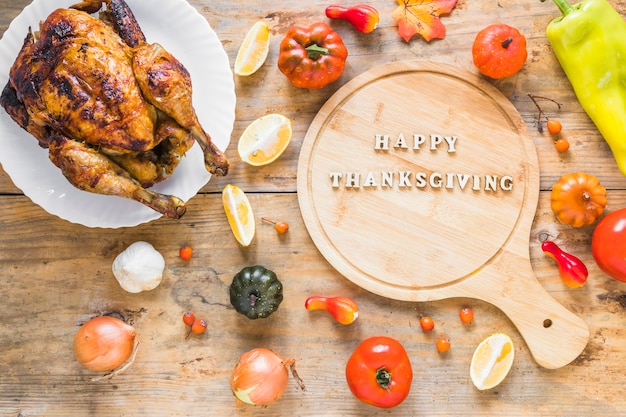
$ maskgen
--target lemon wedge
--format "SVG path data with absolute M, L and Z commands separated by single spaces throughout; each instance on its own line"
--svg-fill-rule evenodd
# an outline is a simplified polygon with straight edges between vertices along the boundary
M 474 353 L 471 361 L 470 370 L 470 374 L 473 384 L 480 390 L 487 390 L 493 388 L 502 382 L 509 372 L 511 368 L 514 358 L 514 346 L 512 340 L 508 335 L 501 333 L 494 333 L 486 338 L 479 344 Z
M 254 166 L 260 166 L 269 164 L 278 158 L 284 151 L 290 143 L 292 136 L 292 127 L 291 120 L 287 117 L 281 114 L 274 113 L 263 116 L 255 120 L 245 129 L 240 138 L 238 144 L 238 152 L 242 161 Z
M 224 208 L 229 224 L 234 235 L 238 242 L 243 246 L 249 246 L 255 234 L 255 221 L 251 204 L 242 189 L 234 185 L 229 184 L 224 187 L 222 193 L 222 197 Z
M 256 72 L 265 62 L 269 52 L 270 42 L 270 32 L 269 27 L 264 21 L 257 21 L 248 31 L 238 51 L 235 62 L 234 69 L 235 74 L 241 76 L 248 76 Z

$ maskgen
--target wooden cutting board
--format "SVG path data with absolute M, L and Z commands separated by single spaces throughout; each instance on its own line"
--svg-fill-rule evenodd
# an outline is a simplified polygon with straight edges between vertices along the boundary
M 471 73 L 446 64 L 418 61 L 392 63 L 364 73 L 347 83 L 328 100 L 313 121 L 303 142 L 298 167 L 298 194 L 302 215 L 312 239 L 325 258 L 345 277 L 371 292 L 395 299 L 420 302 L 456 297 L 469 297 L 486 301 L 500 308 L 511 320 L 524 338 L 536 362 L 547 369 L 567 365 L 583 351 L 589 339 L 589 330 L 585 323 L 552 298 L 536 279 L 529 258 L 529 237 L 539 195 L 539 171 L 536 151 L 522 119 L 512 104 L 489 82 Z

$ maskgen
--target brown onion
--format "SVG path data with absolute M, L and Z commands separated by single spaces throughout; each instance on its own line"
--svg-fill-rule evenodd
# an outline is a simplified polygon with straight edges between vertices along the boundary
M 134 328 L 123 321 L 117 318 L 109 316 L 99 316 L 90 320 L 81 327 L 75 336 L 74 343 L 74 352 L 78 362 L 88 369 L 97 372 L 102 372 L 114 370 L 126 362 L 133 352 L 135 345 L 136 332 Z
M 241 356 L 238 363 L 232 373 L 230 379 L 230 386 L 238 400 L 253 405 L 264 405 L 272 403 L 280 398 L 285 393 L 289 375 L 286 367 L 290 367 L 293 375 L 302 390 L 306 389 L 295 370 L 295 359 L 282 360 L 273 350 L 262 348 L 257 348 L 249 351 Z

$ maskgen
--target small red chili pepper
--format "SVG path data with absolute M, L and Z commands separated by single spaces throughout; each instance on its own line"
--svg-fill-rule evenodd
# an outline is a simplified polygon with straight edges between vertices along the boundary
M 345 325 L 353 323 L 358 318 L 358 306 L 352 299 L 342 296 L 334 297 L 312 296 L 305 301 L 305 308 L 308 310 L 327 310 L 335 319 L 338 322 Z
M 340 19 L 348 21 L 357 31 L 364 33 L 369 33 L 377 28 L 379 21 L 379 13 L 374 7 L 363 4 L 348 7 L 337 5 L 331 5 L 326 8 L 325 12 L 327 17 L 333 19 Z
M 542 244 L 542 251 L 555 260 L 557 263 L 560 275 L 564 283 L 571 288 L 577 288 L 584 285 L 588 276 L 588 271 L 586 266 L 579 258 L 564 251 L 555 243 L 551 241 L 544 241 Z

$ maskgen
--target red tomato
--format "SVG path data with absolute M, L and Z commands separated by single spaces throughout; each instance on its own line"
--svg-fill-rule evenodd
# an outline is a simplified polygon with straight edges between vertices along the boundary
M 392 338 L 384 336 L 376 336 L 364 340 L 356 349 L 348 360 L 346 368 L 346 377 L 348 385 L 355 397 L 364 402 L 382 408 L 391 408 L 401 403 L 409 394 L 413 376 L 411 364 L 407 354 L 401 343 Z
M 617 280 L 626 282 L 626 207 L 612 212 L 607 215 L 596 225 L 592 238 L 592 254 L 599 268 L 608 275 Z

